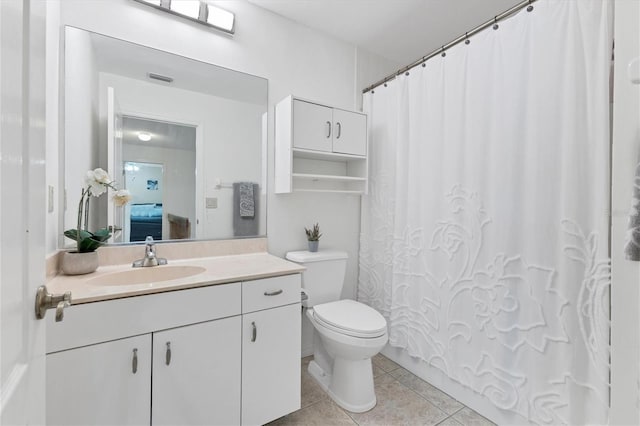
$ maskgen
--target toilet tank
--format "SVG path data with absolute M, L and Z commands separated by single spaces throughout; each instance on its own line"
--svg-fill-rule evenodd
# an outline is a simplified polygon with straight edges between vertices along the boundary
M 302 274 L 302 286 L 308 294 L 309 300 L 305 305 L 309 307 L 319 304 L 340 300 L 344 282 L 348 253 L 340 251 L 321 251 L 315 252 L 303 251 L 287 252 L 286 259 L 305 266 L 306 270 Z

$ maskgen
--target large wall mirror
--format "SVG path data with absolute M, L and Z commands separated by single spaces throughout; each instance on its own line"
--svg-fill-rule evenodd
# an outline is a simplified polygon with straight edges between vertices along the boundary
M 89 229 L 112 226 L 115 231 L 110 243 L 142 242 L 148 234 L 156 240 L 193 239 L 224 239 L 266 235 L 266 116 L 269 84 L 265 79 L 73 27 L 65 27 L 64 87 L 64 184 L 66 195 L 62 226 L 67 229 L 76 227 L 77 207 L 87 171 L 99 167 L 106 169 L 119 188 L 129 189 L 134 199 L 124 207 L 116 207 L 107 195 L 91 199 Z M 74 243 L 61 238 L 61 246 Z

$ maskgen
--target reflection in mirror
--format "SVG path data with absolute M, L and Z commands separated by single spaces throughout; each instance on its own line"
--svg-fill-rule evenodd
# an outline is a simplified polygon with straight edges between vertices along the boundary
M 65 27 L 64 126 L 66 207 L 62 229 L 75 227 L 75 210 L 87 170 L 101 167 L 108 171 L 118 187 L 127 189 L 133 193 L 133 201 L 123 208 L 114 206 L 108 197 L 94 199 L 91 204 L 90 230 L 113 225 L 115 230 L 111 243 L 143 241 L 148 234 L 157 239 L 220 239 L 266 235 L 266 136 L 267 80 L 235 71 L 71 27 Z

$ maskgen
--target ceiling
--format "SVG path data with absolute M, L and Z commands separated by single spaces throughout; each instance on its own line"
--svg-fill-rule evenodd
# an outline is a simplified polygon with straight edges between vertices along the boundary
M 520 2 L 522 0 L 248 0 L 252 3 L 304 25 L 315 29 L 396 62 L 400 65 L 405 65 L 418 59 Z
M 164 148 L 188 150 L 195 152 L 196 128 L 194 127 L 160 121 L 144 119 L 135 117 L 123 116 L 123 143 L 132 145 L 151 146 L 158 148 Z M 139 132 L 148 133 L 151 137 L 150 141 L 141 141 L 138 137 Z

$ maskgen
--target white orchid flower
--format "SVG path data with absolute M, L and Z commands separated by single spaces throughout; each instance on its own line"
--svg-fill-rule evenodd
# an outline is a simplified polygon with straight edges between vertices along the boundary
M 117 207 L 119 207 L 123 206 L 132 200 L 132 196 L 130 192 L 128 190 L 124 189 L 119 189 L 121 190 L 116 191 L 112 198 L 114 203 Z
M 109 185 L 111 184 L 111 179 L 107 172 L 100 168 L 96 168 L 96 169 L 88 171 L 86 175 L 85 182 L 89 188 L 90 195 L 97 197 L 104 193 Z

